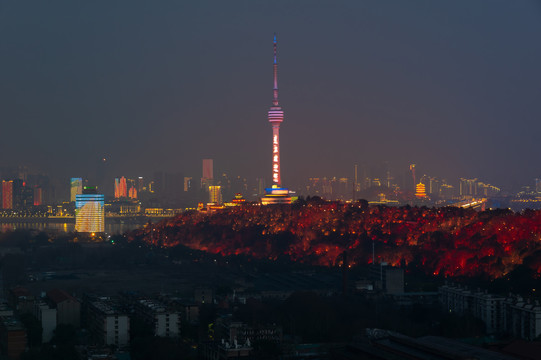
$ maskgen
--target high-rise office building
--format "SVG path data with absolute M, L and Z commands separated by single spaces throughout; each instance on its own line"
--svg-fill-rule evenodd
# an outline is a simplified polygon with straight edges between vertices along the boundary
M 220 204 L 223 202 L 221 190 L 221 186 L 216 186 L 212 185 L 210 186 L 209 187 L 209 202 L 211 203 Z
M 14 208 L 19 209 L 26 209 L 34 205 L 34 189 L 25 181 L 19 179 L 14 181 Z
M 124 198 L 128 197 L 127 188 L 127 183 L 126 179 L 123 175 L 121 178 L 115 178 L 115 187 L 114 191 L 115 195 L 115 198 Z
M 127 181 L 125 177 L 123 175 L 120 180 L 120 197 L 127 197 Z
M 35 206 L 39 206 L 43 205 L 43 194 L 42 189 L 38 187 L 34 187 L 33 192 L 33 205 Z
M 76 195 L 81 194 L 82 194 L 83 183 L 83 179 L 81 178 L 71 178 L 70 181 L 70 201 L 75 203 L 76 199 Z
M 268 121 L 271 122 L 273 135 L 272 140 L 272 184 L 273 184 L 271 188 L 266 189 L 266 194 L 262 199 L 262 204 L 291 203 L 291 198 L 289 195 L 289 189 L 281 187 L 282 183 L 281 179 L 280 158 L 280 146 L 279 135 L 280 125 L 283 121 L 284 115 L 283 111 L 279 103 L 278 94 L 277 71 L 277 46 L 276 35 L 274 35 L 273 50 L 274 55 L 273 60 L 273 96 L 272 105 L 268 112 Z
M 140 192 L 143 190 L 144 186 L 144 178 L 140 176 L 139 178 L 138 176 L 137 185 L 138 183 L 137 187 L 137 191 Z
M 188 192 L 192 187 L 192 177 L 184 177 L 184 192 Z
M 478 179 L 476 178 L 472 179 L 468 179 L 462 178 L 460 180 L 460 188 L 459 188 L 461 197 L 462 196 L 476 196 L 477 194 L 477 187 Z
M 90 187 L 84 186 L 82 194 L 76 195 L 76 212 L 75 216 L 76 224 L 75 228 L 77 232 L 88 233 L 99 233 L 104 232 L 104 225 L 105 221 L 104 210 L 104 194 L 97 194 L 97 190 L 96 187 Z
M 203 159 L 202 164 L 202 170 L 201 187 L 202 189 L 207 190 L 210 185 L 213 185 L 213 179 L 214 181 L 213 172 L 213 159 Z
M 416 184 L 417 186 L 416 177 L 416 173 L 415 169 L 416 165 L 414 164 L 410 164 L 409 169 L 410 170 L 413 181 L 413 186 L 415 189 L 416 191 Z
M 202 173 L 202 177 L 205 179 L 213 179 L 213 159 L 203 159 L 202 164 L 203 164 Z
M 128 192 L 128 197 L 132 199 L 137 199 L 137 189 L 135 187 L 131 187 Z
M 13 181 L 4 181 L 6 180 L 2 181 L 2 208 L 5 209 L 13 209 Z

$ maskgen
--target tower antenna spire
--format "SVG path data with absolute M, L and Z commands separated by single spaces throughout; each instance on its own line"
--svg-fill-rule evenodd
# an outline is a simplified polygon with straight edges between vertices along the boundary
M 278 94 L 277 73 L 277 46 L 276 33 L 274 33 L 274 37 L 273 46 L 274 53 L 273 72 L 274 85 L 273 88 L 273 105 L 277 107 L 279 103 L 278 98 Z

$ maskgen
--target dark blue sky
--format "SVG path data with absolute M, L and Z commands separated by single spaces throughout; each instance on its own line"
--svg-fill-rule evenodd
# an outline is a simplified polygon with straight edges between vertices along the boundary
M 79 2 L 67 1 L 17 1 L 0 3 L 0 116 L 1 122 L 0 165 L 26 164 L 66 176 L 91 173 L 100 157 L 107 156 L 116 174 L 149 176 L 155 170 L 178 171 L 200 177 L 201 158 L 214 158 L 216 170 L 251 177 L 270 176 L 271 127 L 265 116 L 272 99 L 272 34 L 278 34 L 280 100 L 286 114 L 281 133 L 283 179 L 285 183 L 312 176 L 350 176 L 354 163 L 377 164 L 385 161 L 402 173 L 412 161 L 422 173 L 447 178 L 476 177 L 499 186 L 531 184 L 535 177 L 541 177 L 541 3 L 537 1 L 480 0 L 446 1 L 357 1 L 286 0 L 282 1 L 95 1 Z

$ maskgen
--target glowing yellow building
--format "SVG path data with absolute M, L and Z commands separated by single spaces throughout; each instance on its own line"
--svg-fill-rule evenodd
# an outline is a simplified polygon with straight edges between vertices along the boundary
M 427 196 L 426 193 L 426 189 L 424 184 L 420 183 L 416 185 L 416 191 L 415 196 L 418 198 L 424 198 Z
M 216 204 L 220 204 L 223 202 L 222 199 L 221 186 L 216 186 L 212 185 L 208 187 L 209 189 L 209 202 L 212 203 Z

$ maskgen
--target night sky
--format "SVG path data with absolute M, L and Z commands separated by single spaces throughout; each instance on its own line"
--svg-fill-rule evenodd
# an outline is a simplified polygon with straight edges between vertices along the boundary
M 201 177 L 201 158 L 214 158 L 215 171 L 250 177 L 266 177 L 270 184 L 271 127 L 265 116 L 272 99 L 272 33 L 278 36 L 280 101 L 286 116 L 281 128 L 282 171 L 284 184 L 315 176 L 351 176 L 354 163 L 370 168 L 386 161 L 396 173 L 405 173 L 409 163 L 417 163 L 418 173 L 454 180 L 470 176 L 506 188 L 532 184 L 541 173 L 541 2 L 524 0 L 402 1 L 338 1 L 298 0 L 270 1 L 65 1 L 0 1 L 0 167 L 24 164 L 56 176 L 89 176 L 104 156 L 116 175 L 149 176 L 156 170 L 182 172 L 187 176 Z

